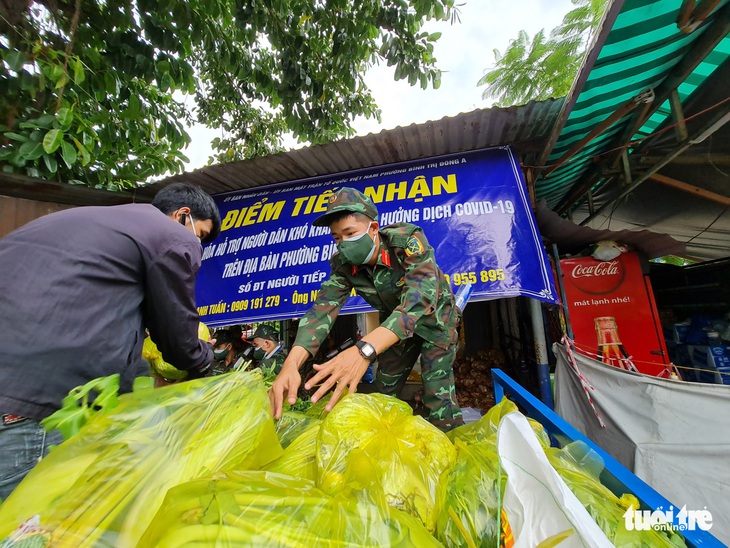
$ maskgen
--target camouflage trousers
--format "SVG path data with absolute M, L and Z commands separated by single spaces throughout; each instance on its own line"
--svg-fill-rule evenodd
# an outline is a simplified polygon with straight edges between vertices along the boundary
M 461 409 L 456 401 L 453 368 L 456 351 L 456 342 L 445 350 L 415 335 L 413 337 L 400 342 L 378 356 L 378 364 L 374 387 L 380 393 L 399 396 L 420 353 L 423 390 L 423 402 L 428 412 L 428 421 L 443 431 L 448 431 L 463 424 Z

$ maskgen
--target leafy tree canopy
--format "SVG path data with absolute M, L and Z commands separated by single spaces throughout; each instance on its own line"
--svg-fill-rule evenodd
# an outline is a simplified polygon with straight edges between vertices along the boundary
M 561 24 L 546 37 L 544 29 L 531 38 L 525 31 L 521 31 L 516 39 L 511 41 L 503 54 L 495 48 L 494 53 L 496 64 L 479 80 L 478 85 L 486 87 L 482 95 L 483 99 L 496 98 L 495 106 L 507 106 L 526 103 L 531 100 L 544 100 L 549 98 L 566 96 L 579 69 L 592 31 L 597 28 L 608 0 L 570 0 L 575 7 L 565 16 Z
M 379 117 L 379 111 L 362 76 L 372 64 L 382 62 L 394 67 L 395 80 L 405 79 L 412 85 L 439 87 L 441 74 L 435 64 L 432 47 L 441 34 L 422 31 L 427 20 L 455 19 L 454 0 L 192 0 L 3 0 L 0 4 L 0 163 L 5 171 L 104 188 L 129 188 L 151 177 L 182 170 L 186 158 L 181 151 L 191 140 L 185 128 L 196 120 L 208 127 L 220 129 L 222 137 L 213 140 L 217 162 L 243 159 L 282 149 L 282 136 L 289 131 L 301 141 L 320 143 L 353 133 L 351 122 L 358 116 Z

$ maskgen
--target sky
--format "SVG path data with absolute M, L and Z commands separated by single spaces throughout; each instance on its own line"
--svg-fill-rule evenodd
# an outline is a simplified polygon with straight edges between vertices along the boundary
M 485 88 L 477 86 L 477 82 L 494 63 L 493 49 L 504 51 L 510 40 L 516 38 L 520 30 L 525 30 L 531 36 L 543 29 L 547 32 L 559 25 L 564 15 L 574 7 L 569 0 L 456 0 L 463 5 L 459 8 L 461 21 L 452 25 L 448 22 L 430 23 L 424 29 L 429 32 L 443 32 L 435 47 L 437 66 L 443 71 L 441 87 L 437 90 L 409 86 L 405 80 L 394 82 L 393 68 L 382 65 L 373 67 L 366 75 L 365 80 L 382 112 L 380 124 L 376 119 L 357 119 L 354 123 L 358 136 L 441 118 L 492 106 L 492 101 L 481 97 Z M 219 132 L 197 125 L 189 129 L 193 142 L 184 152 L 189 158 L 186 171 L 204 167 L 212 153 L 210 142 Z M 284 146 L 291 148 L 303 146 L 287 140 Z

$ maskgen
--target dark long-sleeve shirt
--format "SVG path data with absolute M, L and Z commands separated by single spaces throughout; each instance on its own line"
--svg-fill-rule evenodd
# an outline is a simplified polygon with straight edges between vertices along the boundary
M 210 345 L 197 339 L 199 317 L 195 306 L 194 283 L 201 260 L 201 246 L 191 231 L 147 203 L 108 207 L 80 207 L 44 216 L 22 227 L 0 240 L 0 412 L 41 419 L 54 412 L 71 389 L 98 377 L 120 373 L 120 392 L 130 391 L 134 377 L 148 373 L 148 366 L 141 356 L 145 326 L 167 362 L 183 370 L 203 367 L 213 359 Z

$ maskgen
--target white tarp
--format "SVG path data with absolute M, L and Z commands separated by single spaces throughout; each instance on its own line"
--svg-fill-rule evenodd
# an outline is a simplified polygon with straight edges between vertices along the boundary
M 573 370 L 565 346 L 554 344 L 553 349 L 557 358 L 555 381 L 556 412 L 647 483 L 679 509 L 686 505 L 686 510 L 710 510 L 714 524 L 709 532 L 726 544 L 730 545 L 730 386 L 692 383 L 652 377 L 612 367 L 594 359 L 573 352 L 579 372 L 591 387 L 590 393 L 595 409 L 591 406 L 578 376 Z M 605 424 L 603 429 L 599 423 L 596 412 Z

